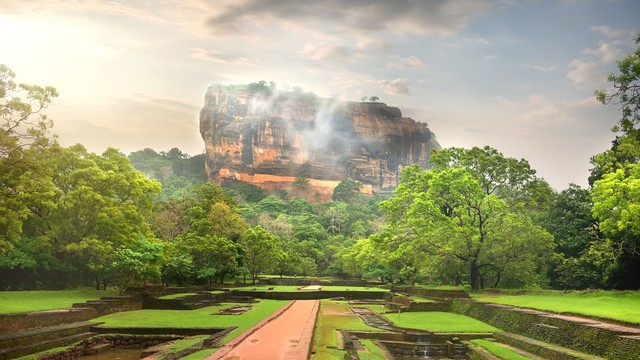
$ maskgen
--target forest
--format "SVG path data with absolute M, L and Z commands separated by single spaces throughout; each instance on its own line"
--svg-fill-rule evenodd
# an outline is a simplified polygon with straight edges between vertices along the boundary
M 91 153 L 81 144 L 63 148 L 52 133 L 54 123 L 44 113 L 57 94 L 56 88 L 17 83 L 13 71 L 0 64 L 0 290 L 57 289 L 89 285 L 100 288 L 146 284 L 184 285 L 221 283 L 231 281 L 255 282 L 259 275 L 320 276 L 361 279 L 385 283 L 464 285 L 473 288 L 640 289 L 640 181 L 640 49 L 618 61 L 618 72 L 609 76 L 611 88 L 594 93 L 600 102 L 621 108 L 619 123 L 612 131 L 612 148 L 592 157 L 588 189 L 573 184 L 557 192 L 523 159 L 510 158 L 490 146 L 470 148 L 448 148 L 432 153 L 430 170 L 411 165 L 402 171 L 401 185 L 391 194 L 367 196 L 359 192 L 361 184 L 347 179 L 335 188 L 331 202 L 312 204 L 299 195 L 308 191 L 308 180 L 302 175 L 295 180 L 295 191 L 268 193 L 255 186 L 239 183 L 222 187 L 205 181 L 204 160 L 174 148 L 160 153 L 148 148 L 126 155 L 111 147 L 101 154 Z

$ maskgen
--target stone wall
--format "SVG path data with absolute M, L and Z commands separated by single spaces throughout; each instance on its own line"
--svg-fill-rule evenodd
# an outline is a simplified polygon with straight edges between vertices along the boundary
M 39 327 L 43 327 L 57 325 L 63 323 L 67 323 L 83 321 L 99 316 L 97 310 L 92 308 L 84 309 L 69 309 L 28 313 L 0 314 L 0 334 L 9 333 Z
M 170 341 L 178 340 L 184 338 L 181 336 L 166 335 L 162 336 L 142 336 L 120 335 L 110 335 L 106 336 L 98 336 L 84 340 L 76 346 L 70 347 L 62 351 L 44 355 L 38 358 L 40 360 L 65 360 L 87 355 L 92 355 L 104 350 L 105 346 L 109 348 L 140 349 L 146 349 L 153 346 Z
M 390 292 L 384 294 L 385 306 L 391 311 L 401 311 L 408 312 L 431 311 L 450 312 L 451 301 L 417 302 L 410 298 L 401 294 Z
M 135 297 L 106 297 L 101 300 L 95 300 L 80 304 L 76 304 L 71 308 L 38 312 L 7 314 L 0 314 L 0 334 L 24 330 L 32 328 L 41 327 L 52 326 L 60 324 L 84 321 L 97 317 L 117 312 L 142 309 L 142 298 L 133 296 Z
M 429 289 L 411 286 L 393 286 L 391 291 L 396 292 L 400 292 L 414 295 L 426 298 L 446 299 L 455 298 L 469 298 L 469 295 L 463 290 L 451 290 L 433 289 Z
M 640 359 L 640 338 L 620 336 L 615 331 L 542 315 L 538 312 L 524 309 L 516 309 L 495 304 L 463 300 L 454 300 L 451 307 L 452 312 L 469 316 L 506 331 L 587 353 L 604 357 L 608 359 L 631 360 Z
M 466 353 L 466 348 L 464 344 L 460 343 L 454 343 L 450 341 L 438 344 L 419 344 L 408 342 L 394 342 L 381 340 L 380 343 L 396 358 L 415 359 L 434 358 L 457 358 L 464 357 Z

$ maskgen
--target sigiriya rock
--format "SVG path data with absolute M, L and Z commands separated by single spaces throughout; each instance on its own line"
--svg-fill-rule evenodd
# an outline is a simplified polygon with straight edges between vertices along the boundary
M 427 124 L 402 116 L 400 109 L 378 102 L 356 102 L 322 99 L 298 89 L 291 91 L 277 91 L 262 82 L 248 85 L 213 85 L 208 88 L 200 114 L 200 132 L 206 147 L 206 170 L 210 180 L 219 184 L 236 181 L 250 183 L 271 191 L 280 189 L 293 190 L 295 180 L 302 177 L 320 200 L 330 200 L 334 188 L 344 179 L 360 181 L 363 185 L 362 191 L 368 193 L 392 190 L 398 186 L 400 169 L 413 163 L 427 169 L 431 148 L 441 148 Z

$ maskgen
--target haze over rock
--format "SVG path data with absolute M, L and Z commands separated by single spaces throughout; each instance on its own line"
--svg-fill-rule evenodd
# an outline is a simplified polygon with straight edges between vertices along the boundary
M 400 169 L 411 164 L 418 164 L 424 168 L 428 167 L 430 149 L 441 147 L 427 125 L 403 116 L 399 108 L 379 102 L 348 102 L 331 99 L 322 99 L 298 89 L 282 92 L 262 82 L 248 85 L 213 85 L 208 88 L 200 115 L 200 131 L 205 144 L 207 157 L 206 170 L 210 180 L 220 184 L 230 181 L 250 183 L 271 191 L 281 189 L 295 192 L 294 181 L 301 177 L 308 179 L 308 193 L 313 193 L 318 200 L 329 201 L 334 188 L 344 179 L 361 181 L 365 193 L 393 190 L 398 185 Z

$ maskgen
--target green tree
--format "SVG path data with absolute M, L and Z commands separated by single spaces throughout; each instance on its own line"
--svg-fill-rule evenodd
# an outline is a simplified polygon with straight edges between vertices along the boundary
M 453 168 L 463 168 L 469 170 L 480 186 L 485 195 L 494 195 L 505 202 L 514 210 L 520 210 L 524 207 L 544 205 L 545 201 L 550 201 L 552 191 L 548 184 L 535 176 L 536 172 L 525 159 L 518 159 L 506 157 L 496 149 L 486 146 L 484 148 L 474 147 L 470 149 L 451 147 L 436 152 L 430 157 L 430 162 L 436 169 Z
M 191 195 L 186 197 L 183 204 L 176 211 L 184 220 L 184 231 L 175 237 L 176 247 L 179 254 L 189 254 L 193 261 L 197 278 L 204 279 L 210 283 L 217 281 L 224 282 L 225 277 L 236 273 L 242 264 L 240 238 L 246 227 L 244 220 L 239 216 L 236 203 L 216 184 L 207 183 L 195 188 Z
M 247 229 L 242 237 L 242 242 L 244 250 L 245 263 L 252 278 L 252 283 L 254 286 L 259 274 L 268 272 L 274 270 L 277 264 L 277 260 L 281 255 L 282 251 L 280 239 L 268 233 L 260 226 Z
M 54 257 L 67 267 L 65 271 L 67 276 L 77 275 L 74 281 L 78 283 L 84 282 L 84 276 L 94 277 L 98 288 L 100 281 L 106 281 L 107 270 L 113 260 L 112 255 L 115 249 L 131 246 L 138 235 L 154 238 L 145 219 L 151 214 L 152 200 L 160 191 L 160 184 L 147 178 L 132 167 L 126 157 L 114 149 L 108 149 L 101 155 L 90 153 L 80 144 L 69 148 L 53 146 L 46 152 L 48 158 L 44 165 L 48 167 L 52 175 L 49 181 L 50 187 L 39 190 L 37 201 L 27 202 L 30 214 L 24 224 L 23 235 L 36 238 L 40 241 L 49 243 Z
M 546 229 L 553 235 L 556 246 L 555 255 L 552 262 L 549 276 L 553 287 L 565 289 L 577 289 L 596 288 L 605 286 L 609 271 L 609 267 L 613 259 L 594 255 L 601 251 L 597 240 L 600 235 L 597 231 L 596 222 L 592 215 L 593 206 L 590 191 L 571 183 L 568 188 L 555 195 L 552 201 L 551 207 L 546 220 Z
M 6 253 L 19 241 L 22 231 L 22 225 L 29 213 L 28 202 L 37 201 L 40 191 L 48 191 L 50 187 L 49 180 L 50 176 L 49 169 L 42 165 L 47 161 L 42 152 L 52 144 L 48 137 L 50 128 L 54 124 L 42 113 L 58 94 L 55 88 L 24 84 L 19 84 L 14 81 L 15 73 L 0 63 L 0 227 L 0 256 Z
M 593 204 L 593 215 L 598 221 L 598 228 L 606 238 L 602 241 L 611 245 L 603 248 L 615 249 L 614 256 L 616 269 L 612 286 L 623 288 L 638 288 L 640 282 L 634 274 L 640 271 L 640 227 L 637 220 L 640 215 L 640 130 L 640 46 L 633 53 L 618 61 L 618 73 L 609 75 L 609 81 L 613 83 L 613 93 L 602 90 L 596 91 L 596 97 L 605 104 L 616 103 L 622 107 L 622 116 L 617 125 L 612 129 L 616 136 L 611 149 L 595 156 L 592 160 L 594 167 L 590 181 L 593 185 L 592 192 Z M 636 39 L 636 43 L 640 45 L 640 34 Z
M 360 182 L 352 180 L 343 180 L 335 187 L 332 196 L 332 201 L 340 201 L 349 203 L 356 199 L 360 194 L 360 189 L 362 188 L 362 184 Z
M 633 53 L 624 58 L 617 61 L 619 74 L 609 74 L 608 81 L 612 84 L 614 91 L 610 92 L 606 90 L 597 90 L 595 93 L 597 99 L 604 104 L 616 103 L 622 106 L 622 117 L 619 123 L 619 128 L 614 128 L 614 132 L 620 130 L 625 133 L 628 134 L 638 131 L 636 127 L 640 122 L 640 46 Z M 640 34 L 636 38 L 636 44 L 640 45 Z
M 134 285 L 146 285 L 149 281 L 154 283 L 160 279 L 163 256 L 163 245 L 159 242 L 154 242 L 150 241 L 143 236 L 138 236 L 132 247 L 121 247 L 115 251 L 112 267 L 119 288 L 122 292 L 127 286 Z
M 549 256 L 553 247 L 553 237 L 534 224 L 524 215 L 512 212 L 506 202 L 486 190 L 470 170 L 459 168 L 423 171 L 416 166 L 411 166 L 402 171 L 403 180 L 393 198 L 381 204 L 389 219 L 390 232 L 397 234 L 394 239 L 402 250 L 405 242 L 412 242 L 410 253 L 422 253 L 426 258 L 439 259 L 453 259 L 462 263 L 467 268 L 470 286 L 474 289 L 480 289 L 490 282 L 494 287 L 502 283 L 517 282 L 521 285 L 532 285 L 539 281 L 536 277 L 536 262 Z M 412 264 L 404 264 L 405 271 L 420 273 L 420 262 Z

